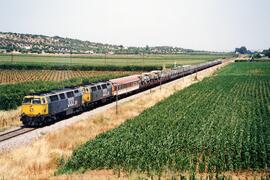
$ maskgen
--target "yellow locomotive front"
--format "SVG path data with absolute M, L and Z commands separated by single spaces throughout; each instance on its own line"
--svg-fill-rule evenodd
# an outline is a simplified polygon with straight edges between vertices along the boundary
M 83 104 L 87 104 L 91 102 L 91 94 L 90 87 L 88 86 L 84 86 L 86 87 L 81 87 L 83 93 L 82 100 Z
M 42 96 L 25 96 L 23 100 L 22 107 L 22 115 L 25 116 L 32 117 L 48 115 L 48 103 L 46 98 Z

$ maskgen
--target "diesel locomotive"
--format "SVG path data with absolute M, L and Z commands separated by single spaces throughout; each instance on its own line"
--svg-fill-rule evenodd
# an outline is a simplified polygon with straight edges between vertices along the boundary
M 26 126 L 43 126 L 49 123 L 55 122 L 59 119 L 63 118 L 82 112 L 92 106 L 102 103 L 109 102 L 115 99 L 116 96 L 125 96 L 129 94 L 151 88 L 158 85 L 202 70 L 222 63 L 221 59 L 213 61 L 207 62 L 200 64 L 182 67 L 176 67 L 171 69 L 151 71 L 151 72 L 134 75 L 110 80 L 106 82 L 93 83 L 86 85 L 58 90 L 40 94 L 25 96 L 23 100 L 22 107 L 21 121 Z

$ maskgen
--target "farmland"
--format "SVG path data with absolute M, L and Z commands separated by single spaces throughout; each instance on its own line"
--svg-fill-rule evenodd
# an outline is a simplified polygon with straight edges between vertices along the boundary
M 145 111 L 140 115 L 124 123 L 117 128 L 99 135 L 93 140 L 91 140 L 74 151 L 71 157 L 59 171 L 61 173 L 90 169 L 108 169 L 123 170 L 127 172 L 146 172 L 152 174 L 160 175 L 164 172 L 216 173 L 252 171 L 266 171 L 270 164 L 270 123 L 269 119 L 270 115 L 270 63 L 234 63 L 225 68 L 216 75 L 181 91 L 176 93 L 155 106 Z
M 102 75 L 113 74 L 126 74 L 131 73 L 131 72 L 123 71 L 69 71 L 63 70 L 65 71 L 47 70 L 1 70 L 0 73 L 0 84 L 5 84 L 23 82 L 34 81 L 38 80 L 47 81 L 60 81 L 67 80 L 69 79 L 82 77 L 83 78 L 88 78 Z M 140 73 L 138 72 L 132 72 L 133 73 Z
M 48 56 L 42 55 L 8 55 L 0 54 L 0 63 L 32 63 L 55 64 L 79 64 L 99 66 L 107 65 L 124 66 L 147 66 L 151 65 L 170 66 L 175 63 L 179 65 L 180 64 L 194 64 L 216 59 L 227 56 L 227 54 L 211 54 L 201 55 L 193 54 L 171 55 L 144 55 L 146 56 L 138 55 L 94 55 L 90 56 L 84 55 L 75 55 L 71 56 L 67 55 L 46 55 Z

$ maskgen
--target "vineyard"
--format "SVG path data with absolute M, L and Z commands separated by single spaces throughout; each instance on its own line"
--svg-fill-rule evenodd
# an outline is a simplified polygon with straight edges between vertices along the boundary
M 4 84 L 22 82 L 33 81 L 37 80 L 48 81 L 60 81 L 74 78 L 83 77 L 87 78 L 101 75 L 112 74 L 126 74 L 129 72 L 125 71 L 66 71 L 46 70 L 1 70 L 0 73 L 0 84 Z M 138 72 L 131 72 L 134 73 L 140 73 Z
M 32 93 L 36 93 L 52 91 L 52 90 L 61 89 L 68 86 L 78 86 L 78 85 L 90 83 L 94 82 L 105 81 L 114 78 L 130 75 L 132 73 L 126 73 L 123 72 L 119 73 L 113 73 L 101 74 L 90 77 L 85 77 L 87 78 L 82 77 L 74 78 L 68 80 L 58 81 L 40 81 L 42 80 L 26 82 L 11 84 L 6 84 L 0 85 L 0 110 L 5 110 L 14 109 L 21 105 L 23 97 Z
M 59 169 L 59 173 L 63 173 L 75 171 L 83 171 L 89 169 L 109 169 L 122 170 L 128 172 L 143 172 L 159 175 L 164 172 L 215 173 L 251 171 L 269 171 L 270 162 L 270 63 L 235 63 L 230 65 L 214 76 L 174 94 L 164 101 L 145 111 L 140 115 L 124 123 L 117 128 L 102 134 L 91 140 L 74 151 L 72 155 L 63 166 Z

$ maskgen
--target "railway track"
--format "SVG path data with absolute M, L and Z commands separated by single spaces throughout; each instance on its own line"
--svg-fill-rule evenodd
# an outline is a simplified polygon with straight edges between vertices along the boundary
M 37 128 L 32 128 L 20 127 L 20 128 L 4 133 L 0 134 L 0 142 L 6 141 L 7 140 L 21 135 L 34 130 Z

